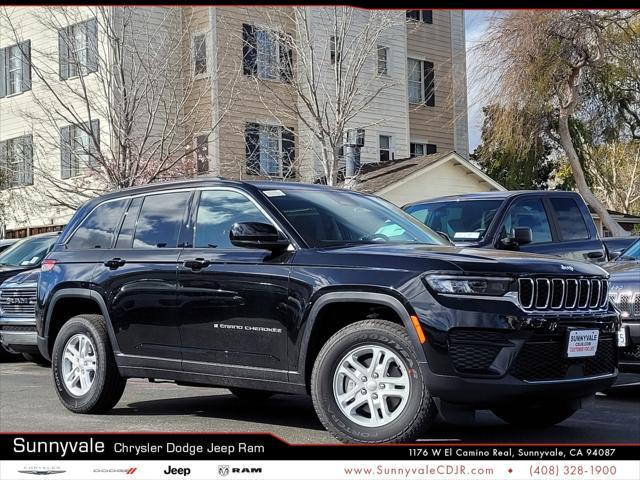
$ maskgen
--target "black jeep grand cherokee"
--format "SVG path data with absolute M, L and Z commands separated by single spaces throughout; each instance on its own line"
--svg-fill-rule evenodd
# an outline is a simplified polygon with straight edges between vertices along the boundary
M 37 324 L 41 354 L 51 358 L 56 390 L 63 405 L 77 413 L 105 411 L 119 402 L 127 378 L 171 379 L 181 384 L 224 386 L 240 397 L 257 400 L 278 392 L 311 394 L 318 414 L 325 426 L 341 441 L 374 443 L 412 440 L 432 423 L 438 410 L 446 419 L 487 407 L 509 423 L 538 426 L 555 424 L 571 416 L 580 406 L 581 400 L 613 384 L 617 374 L 615 336 L 619 318 L 607 302 L 607 274 L 597 266 L 529 254 L 453 247 L 418 221 L 379 198 L 317 186 L 281 183 L 250 183 L 201 179 L 124 190 L 89 201 L 76 213 L 42 267 L 38 291 Z

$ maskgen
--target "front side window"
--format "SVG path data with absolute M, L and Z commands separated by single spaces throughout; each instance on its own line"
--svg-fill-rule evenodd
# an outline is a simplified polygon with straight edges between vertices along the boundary
M 145 196 L 134 233 L 133 248 L 176 248 L 180 231 L 191 192 L 178 192 Z
M 378 45 L 377 48 L 377 71 L 378 75 L 388 75 L 388 63 L 389 49 L 386 47 Z
M 590 237 L 587 227 L 584 221 L 583 216 L 575 201 L 570 198 L 552 198 L 551 202 L 558 224 L 559 232 L 562 240 L 568 241 L 571 240 L 580 240 L 589 239 Z
M 537 199 L 519 201 L 513 206 L 512 206 L 506 216 L 501 229 L 500 237 L 504 238 L 511 234 L 512 230 L 519 227 L 527 227 L 531 229 L 532 233 L 532 244 L 551 242 L 552 236 L 548 218 L 542 201 Z
M 640 240 L 637 240 L 621 254 L 620 259 L 623 260 L 640 260 Z
M 379 135 L 379 161 L 383 162 L 388 161 L 392 159 L 391 142 L 391 136 L 383 135 Z
M 97 23 L 95 18 L 59 29 L 59 73 L 60 79 L 64 80 L 73 77 L 86 75 L 97 71 L 98 54 L 97 41 Z
M 0 178 L 2 181 L 2 187 L 12 187 L 33 185 L 33 158 L 32 135 L 27 135 L 0 142 Z
M 348 244 L 386 243 L 445 244 L 444 240 L 437 234 L 401 210 L 386 201 L 376 198 L 345 191 L 318 190 L 312 189 L 265 190 L 265 194 L 273 205 L 277 208 L 310 247 L 315 248 L 337 246 Z
M 479 201 L 449 202 L 440 202 L 417 204 L 407 207 L 406 211 L 435 231 L 444 233 L 455 242 L 472 242 L 482 239 L 486 233 L 498 209 L 503 202 L 499 200 L 477 200 Z
M 281 126 L 252 123 L 247 123 L 245 129 L 247 173 L 251 175 L 259 175 L 286 178 L 293 178 L 295 174 L 294 166 L 295 156 L 295 142 L 293 128 L 286 128 Z
M 71 250 L 80 250 L 100 248 L 104 249 L 111 247 L 114 235 L 118 228 L 128 200 L 127 198 L 103 203 L 94 209 L 84 220 L 67 243 L 67 248 Z
M 206 34 L 199 34 L 194 36 L 193 41 L 193 61 L 194 75 L 202 75 L 207 73 L 207 51 Z
M 17 94 L 31 89 L 31 60 L 30 41 L 26 41 L 18 44 L 0 49 L 0 97 Z
M 212 248 L 223 249 L 236 248 L 231 243 L 229 237 L 230 230 L 233 224 L 239 222 L 249 222 L 270 223 L 268 219 L 264 216 L 251 200 L 241 193 L 224 190 L 202 191 L 197 214 L 194 244 L 196 248 Z
M 40 264 L 42 260 L 47 254 L 58 239 L 58 235 L 47 235 L 45 236 L 37 236 L 25 238 L 17 242 L 5 250 L 0 255 L 0 266 L 6 265 L 11 266 L 36 266 Z

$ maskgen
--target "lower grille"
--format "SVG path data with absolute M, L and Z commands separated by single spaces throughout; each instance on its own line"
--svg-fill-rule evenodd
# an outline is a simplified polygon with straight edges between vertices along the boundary
M 640 361 L 640 345 L 636 345 L 635 347 L 629 348 L 619 349 L 620 360 L 636 361 Z
M 36 327 L 34 326 L 22 325 L 7 325 L 3 326 L 0 326 L 0 331 L 13 332 L 36 332 Z
M 35 308 L 37 292 L 35 287 L 21 287 L 19 288 L 6 288 L 0 289 L 0 309 L 4 315 L 35 315 Z
M 573 377 L 574 367 L 578 370 L 577 375 L 594 376 L 613 373 L 617 363 L 617 350 L 614 336 L 600 332 L 596 355 L 592 357 L 570 358 L 565 358 L 565 342 L 566 338 L 564 334 L 550 335 L 535 335 L 525 342 L 511 367 L 511 374 L 518 379 L 530 381 L 559 380 Z
M 615 304 L 617 308 L 628 315 L 628 318 L 640 318 L 640 293 L 626 292 L 621 293 L 610 293 L 610 301 Z
M 492 371 L 490 368 L 501 349 L 505 346 L 512 345 L 502 333 L 491 331 L 484 331 L 468 329 L 460 329 L 458 330 L 452 330 L 449 335 L 449 353 L 454 367 L 457 372 L 466 374 L 489 375 L 497 375 L 501 372 Z

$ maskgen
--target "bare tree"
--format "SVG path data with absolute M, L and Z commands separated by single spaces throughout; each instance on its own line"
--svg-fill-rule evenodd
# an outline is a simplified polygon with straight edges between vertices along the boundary
M 516 138 L 514 126 L 520 123 L 519 112 L 535 116 L 545 123 L 547 132 L 562 149 L 571 168 L 577 188 L 585 200 L 600 217 L 607 228 L 615 235 L 627 234 L 612 218 L 605 207 L 589 187 L 576 147 L 577 141 L 570 125 L 585 100 L 581 97 L 584 77 L 586 71 L 598 69 L 609 50 L 607 39 L 611 31 L 628 29 L 637 12 L 599 11 L 576 11 L 514 11 L 494 18 L 483 41 L 477 46 L 477 51 L 482 57 L 482 70 L 491 81 L 493 102 L 508 107 L 503 109 L 505 115 L 497 121 L 495 140 L 503 144 L 520 144 L 523 148 L 533 139 L 525 132 Z
M 42 192 L 48 196 L 51 204 L 74 208 L 88 198 L 107 191 L 196 173 L 194 136 L 212 138 L 230 104 L 220 105 L 216 116 L 212 115 L 212 85 L 218 78 L 215 60 L 227 50 L 205 39 L 207 32 L 194 36 L 197 7 L 114 7 L 45 7 L 31 10 L 31 20 L 58 39 L 56 46 L 31 44 L 32 98 L 37 107 L 21 112 L 22 117 L 34 126 L 35 163 L 36 177 L 44 182 Z M 11 31 L 17 43 L 22 42 L 23 34 L 13 8 L 4 7 L 0 14 L 0 22 Z M 49 151 L 61 149 L 61 172 L 52 164 Z M 227 76 L 224 82 L 216 82 L 216 88 L 227 91 L 234 89 L 234 79 Z M 207 16 L 207 9 L 200 9 L 200 13 Z
M 263 106 L 284 125 L 301 125 L 296 135 L 298 148 L 314 154 L 328 185 L 337 184 L 341 157 L 340 150 L 348 133 L 356 128 L 364 128 L 385 121 L 382 114 L 373 122 L 362 119 L 362 114 L 371 108 L 382 93 L 397 84 L 398 79 L 382 74 L 376 74 L 378 46 L 386 43 L 380 40 L 393 33 L 393 27 L 404 25 L 405 11 L 372 10 L 368 11 L 346 7 L 324 7 L 320 8 L 296 7 L 269 11 L 264 21 L 272 33 L 265 33 L 278 36 L 280 58 L 278 78 L 289 86 L 283 89 L 281 83 L 269 81 L 271 65 L 267 64 L 254 73 L 257 94 Z M 264 55 L 261 51 L 255 52 L 254 37 L 245 35 L 243 41 L 245 45 L 245 55 Z M 304 155 L 298 155 L 299 163 Z

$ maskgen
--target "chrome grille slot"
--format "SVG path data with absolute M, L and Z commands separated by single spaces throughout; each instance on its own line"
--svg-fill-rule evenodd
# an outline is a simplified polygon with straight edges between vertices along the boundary
M 35 315 L 36 294 L 37 295 L 35 286 L 32 288 L 8 288 L 0 289 L 0 312 L 4 315 Z
M 521 307 L 526 310 L 587 310 L 605 310 L 608 305 L 608 283 L 606 279 L 598 278 L 553 278 L 539 277 L 531 278 L 525 277 L 518 279 L 518 298 Z

